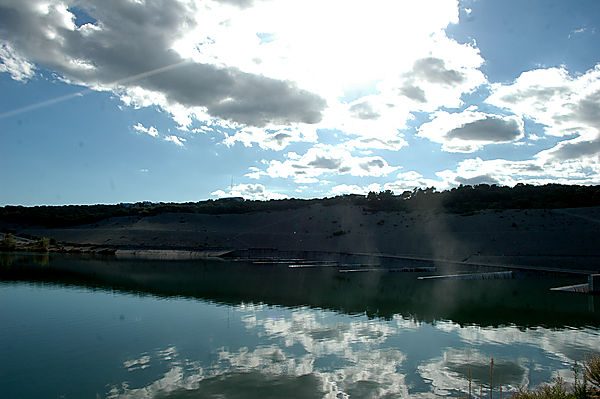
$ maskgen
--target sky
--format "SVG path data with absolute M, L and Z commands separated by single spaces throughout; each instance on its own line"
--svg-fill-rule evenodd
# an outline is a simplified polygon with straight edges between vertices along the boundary
M 45 205 L 138 202 L 187 202 L 239 195 L 247 199 L 315 198 L 389 190 L 397 192 L 434 186 L 439 191 L 466 184 L 600 184 L 600 0 L 229 0 L 0 0 L 0 205 Z

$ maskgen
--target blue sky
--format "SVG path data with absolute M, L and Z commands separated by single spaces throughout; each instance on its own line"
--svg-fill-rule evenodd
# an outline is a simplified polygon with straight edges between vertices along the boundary
M 461 184 L 600 184 L 600 1 L 408 0 L 404 1 L 318 0 L 270 0 L 88 1 L 0 0 L 0 168 L 0 205 L 77 204 L 153 201 L 196 201 L 234 195 L 251 199 L 308 198 L 391 189 L 397 193 L 417 187 L 434 186 L 441 191 Z

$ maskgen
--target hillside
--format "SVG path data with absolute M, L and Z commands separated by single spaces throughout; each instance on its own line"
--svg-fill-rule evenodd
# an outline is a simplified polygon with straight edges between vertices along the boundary
M 196 250 L 220 248 L 232 249 L 271 248 L 281 251 L 313 251 L 382 254 L 489 263 L 597 269 L 600 264 L 600 207 L 555 209 L 487 210 L 465 215 L 430 210 L 374 212 L 353 204 L 338 204 L 330 206 L 314 204 L 300 209 L 233 214 L 212 215 L 188 213 L 163 213 L 153 216 L 137 216 L 115 217 L 88 225 L 52 228 L 36 226 L 24 226 L 17 228 L 16 233 L 49 238 L 66 242 L 116 248 L 139 248 Z

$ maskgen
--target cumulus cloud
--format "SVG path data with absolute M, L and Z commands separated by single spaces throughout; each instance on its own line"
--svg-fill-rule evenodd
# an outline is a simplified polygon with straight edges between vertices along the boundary
M 373 109 L 371 105 L 367 102 L 359 102 L 349 107 L 349 110 L 354 118 L 370 120 L 373 119 L 378 119 L 381 115 Z
M 464 124 L 449 131 L 446 136 L 449 140 L 456 139 L 470 141 L 508 142 L 522 137 L 523 133 L 523 129 L 522 122 L 514 119 L 505 120 L 496 116 L 489 116 Z
M 458 3 L 444 0 L 425 0 L 401 2 L 387 0 L 371 4 L 355 0 L 294 0 L 286 2 L 241 0 L 115 1 L 70 0 L 60 3 L 48 3 L 41 0 L 2 0 L 0 34 L 11 47 L 12 59 L 23 59 L 22 71 L 33 62 L 56 71 L 69 81 L 100 90 L 113 90 L 126 104 L 138 107 L 157 105 L 168 111 L 177 123 L 188 127 L 196 120 L 209 124 L 214 131 L 230 130 L 225 139 L 229 144 L 236 142 L 279 151 L 294 141 L 314 141 L 314 134 L 299 133 L 295 130 L 336 129 L 351 137 L 364 149 L 371 144 L 393 150 L 405 144 L 397 130 L 403 129 L 414 111 L 433 111 L 441 106 L 456 107 L 462 104 L 461 97 L 487 81 L 479 68 L 484 63 L 476 47 L 450 40 L 443 31 L 449 24 L 458 22 Z M 75 24 L 75 8 L 90 15 L 92 22 Z M 361 87 L 371 87 L 361 97 L 348 100 L 345 96 Z M 331 19 L 340 9 L 344 9 L 343 18 Z M 31 75 L 10 73 L 24 80 Z
M 539 157 L 551 161 L 573 160 L 584 158 L 597 157 L 600 153 L 600 63 L 582 75 L 572 77 L 565 68 L 556 68 L 538 69 L 522 73 L 513 83 L 506 85 L 498 84 L 492 85 L 492 93 L 486 101 L 490 104 L 507 109 L 517 114 L 530 119 L 545 126 L 545 134 L 556 136 L 576 136 L 560 143 L 553 149 L 540 153 Z
M 466 82 L 466 74 L 460 71 L 446 68 L 444 60 L 433 57 L 427 57 L 415 61 L 413 68 L 409 76 L 432 83 L 437 83 L 448 86 L 456 86 Z
M 288 198 L 288 196 L 267 190 L 263 184 L 239 184 L 232 187 L 229 191 L 217 190 L 211 193 L 211 195 L 221 198 L 234 197 L 242 197 L 251 200 L 259 200 L 282 199 Z
M 408 98 L 409 99 L 414 101 L 418 103 L 426 103 L 427 99 L 425 93 L 423 89 L 409 82 L 405 82 L 402 86 L 398 88 L 399 94 Z
M 478 158 L 464 160 L 458 163 L 457 167 L 454 171 L 446 170 L 436 173 L 449 187 L 457 186 L 461 184 L 467 185 L 482 184 L 495 184 L 513 186 L 518 183 L 542 185 L 550 183 L 567 184 L 600 184 L 600 165 L 590 160 L 574 160 L 552 163 L 546 163 L 539 159 L 519 161 L 513 161 L 501 159 L 485 160 Z
M 300 88 L 292 81 L 269 78 L 258 74 L 244 72 L 236 67 L 197 62 L 184 58 L 172 49 L 176 42 L 197 26 L 197 20 L 192 16 L 202 8 L 200 3 L 179 1 L 148 0 L 144 2 L 126 2 L 111 0 L 101 2 L 77 1 L 49 4 L 40 0 L 5 1 L 0 12 L 0 35 L 8 42 L 19 56 L 55 70 L 69 80 L 95 89 L 128 91 L 133 88 L 140 88 L 154 95 L 153 102 L 167 109 L 172 105 L 182 105 L 192 112 L 196 107 L 200 113 L 245 125 L 262 127 L 268 124 L 285 125 L 293 123 L 315 123 L 320 121 L 325 102 L 321 97 Z M 77 26 L 74 22 L 75 17 L 68 7 L 78 5 L 96 19 L 96 23 Z M 250 2 L 238 2 L 239 5 L 250 5 Z M 127 93 L 134 98 L 136 93 Z
M 254 178 L 259 178 L 264 175 L 274 178 L 292 178 L 299 183 L 316 183 L 321 175 L 338 175 L 347 174 L 353 176 L 371 176 L 378 177 L 386 175 L 394 171 L 397 167 L 390 166 L 384 159 L 378 156 L 368 156 L 362 157 L 352 155 L 350 151 L 339 147 L 327 145 L 317 145 L 300 156 L 295 153 L 288 153 L 285 161 L 274 160 L 267 163 L 266 170 L 252 170 L 247 176 Z
M 432 121 L 421 125 L 418 135 L 443 144 L 442 150 L 452 152 L 473 152 L 488 144 L 503 143 L 518 140 L 524 136 L 524 122 L 519 116 L 503 116 L 483 113 L 467 109 L 463 112 L 451 113 L 444 111 L 434 112 Z
M 399 130 L 408 128 L 407 122 L 414 118 L 413 112 L 432 112 L 441 107 L 460 107 L 463 103 L 461 97 L 466 93 L 470 93 L 486 82 L 486 78 L 478 68 L 482 65 L 483 59 L 476 48 L 459 44 L 440 33 L 429 36 L 423 44 L 433 55 L 426 56 L 420 52 L 409 52 L 403 62 L 396 60 L 396 70 L 387 72 L 385 78 L 381 77 L 375 86 L 376 92 L 361 97 L 348 103 L 336 104 L 332 100 L 328 100 L 329 106 L 324 113 L 324 118 L 319 126 L 340 131 L 353 139 L 354 148 L 397 150 L 407 144 Z
M 560 162 L 568 160 L 577 160 L 581 158 L 594 158 L 600 162 L 600 133 L 596 138 L 590 140 L 580 137 L 570 140 L 565 140 L 559 143 L 552 149 L 540 152 L 537 156 L 542 159 L 545 159 L 551 162 Z
M 406 123 L 411 117 L 407 109 L 399 110 L 392 102 L 388 102 L 384 95 L 370 95 L 346 104 L 333 105 L 326 111 L 324 121 L 318 125 L 323 129 L 336 132 L 341 138 L 348 137 L 347 148 L 352 149 L 356 148 L 365 149 L 381 149 L 396 150 L 408 145 L 399 130 L 407 127 Z
M 284 4 L 276 2 L 257 2 L 251 8 L 238 13 L 227 13 L 227 26 L 218 26 L 222 20 L 205 12 L 198 33 L 200 37 L 210 36 L 210 40 L 203 42 L 203 57 L 217 59 L 224 64 L 235 65 L 246 71 L 260 71 L 269 76 L 292 79 L 312 91 L 322 93 L 328 100 L 338 98 L 341 92 L 366 83 L 379 80 L 389 72 L 397 73 L 405 70 L 412 65 L 416 53 L 427 54 L 432 41 L 431 34 L 443 30 L 449 23 L 458 22 L 458 5 L 444 0 L 424 0 L 399 3 L 387 0 L 371 4 L 355 0 L 333 0 L 325 3 L 317 0 L 289 1 Z M 410 37 L 398 52 L 394 43 L 385 44 L 380 41 L 391 36 L 401 42 Z M 343 9 L 343 17 L 332 19 L 331 15 L 339 15 Z M 306 21 L 310 21 L 310 29 L 306 29 Z M 431 13 L 431 9 L 437 9 L 435 15 Z
M 434 35 L 431 48 L 434 55 L 427 56 L 415 59 L 410 69 L 406 69 L 395 78 L 383 82 L 378 86 L 386 98 L 386 102 L 393 104 L 397 110 L 404 108 L 411 112 L 416 111 L 431 112 L 441 107 L 454 108 L 459 107 L 463 104 L 462 97 L 465 93 L 471 93 L 478 87 L 487 82 L 486 76 L 478 69 L 483 63 L 483 59 L 476 48 L 459 44 L 442 35 Z

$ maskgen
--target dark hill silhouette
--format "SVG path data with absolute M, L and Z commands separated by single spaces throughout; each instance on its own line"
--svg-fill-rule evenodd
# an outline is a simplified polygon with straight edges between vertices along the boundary
M 26 207 L 9 205 L 0 208 L 0 220 L 9 223 L 62 227 L 94 223 L 111 217 L 124 216 L 134 216 L 141 217 L 158 215 L 164 213 L 191 213 L 217 215 L 222 214 L 238 214 L 255 212 L 289 210 L 307 207 L 314 204 L 321 204 L 326 206 L 349 203 L 361 206 L 370 211 L 392 211 L 437 210 L 454 213 L 467 214 L 483 210 L 530 209 L 552 209 L 600 206 L 600 186 L 586 186 L 549 184 L 541 186 L 518 184 L 514 187 L 481 184 L 473 186 L 466 185 L 440 192 L 436 191 L 434 187 L 406 191 L 400 195 L 394 195 L 393 191 L 371 192 L 367 196 L 355 195 L 346 195 L 329 198 L 315 199 L 289 199 L 262 201 L 235 201 L 224 199 L 182 203 L 159 203 L 139 202 L 134 204 L 41 206 Z

